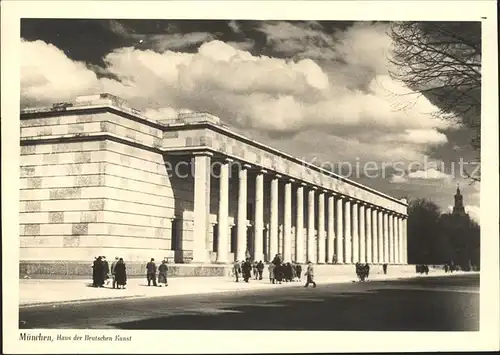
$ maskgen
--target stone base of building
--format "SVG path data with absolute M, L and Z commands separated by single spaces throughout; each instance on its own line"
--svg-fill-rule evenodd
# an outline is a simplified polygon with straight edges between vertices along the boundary
M 19 278 L 46 279 L 75 279 L 79 278 L 83 279 L 92 277 L 92 270 L 91 263 L 87 262 L 69 261 L 28 261 L 19 263 Z M 168 273 L 170 277 L 220 277 L 229 275 L 232 265 L 196 264 L 172 264 L 168 264 L 169 269 Z M 146 263 L 139 263 L 129 262 L 127 265 L 127 277 L 145 277 L 146 273 L 145 269 Z M 113 260 L 109 260 L 110 265 Z
M 92 277 L 92 271 L 91 264 L 87 262 L 69 261 L 25 261 L 19 263 L 19 274 L 20 278 L 44 279 L 88 279 Z M 169 263 L 169 277 L 222 277 L 231 275 L 232 264 L 177 264 Z M 355 275 L 355 265 L 351 264 L 326 264 L 322 265 L 315 265 L 315 276 L 336 276 Z M 146 263 L 129 262 L 127 265 L 127 275 L 132 278 L 137 277 L 145 277 L 145 269 Z M 394 273 L 403 274 L 415 274 L 415 265 L 388 264 L 388 274 Z M 382 264 L 370 264 L 370 274 L 377 274 L 382 272 Z M 303 263 L 303 269 L 304 273 L 307 266 Z M 429 264 L 429 268 L 442 268 L 438 266 L 433 267 Z M 267 276 L 267 266 L 265 272 Z

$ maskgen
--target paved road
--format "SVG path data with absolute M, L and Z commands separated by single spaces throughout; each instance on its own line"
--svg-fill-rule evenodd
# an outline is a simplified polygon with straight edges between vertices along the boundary
M 71 328 L 164 329 L 251 330 L 347 330 L 392 331 L 402 330 L 415 331 L 452 331 L 479 330 L 479 275 L 459 275 L 450 277 L 440 277 L 358 283 L 319 285 L 316 289 L 302 287 L 284 288 L 277 285 L 275 289 L 260 291 L 245 291 L 215 294 L 179 296 L 143 299 L 116 300 L 104 302 L 39 307 L 20 309 L 20 328 Z

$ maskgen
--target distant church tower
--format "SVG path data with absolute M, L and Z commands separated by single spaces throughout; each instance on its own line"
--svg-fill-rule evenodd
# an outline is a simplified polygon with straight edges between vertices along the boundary
M 463 197 L 461 194 L 458 183 L 457 185 L 457 189 L 456 193 L 454 197 L 455 201 L 452 214 L 455 215 L 462 215 L 462 216 L 466 215 L 466 213 L 463 204 Z

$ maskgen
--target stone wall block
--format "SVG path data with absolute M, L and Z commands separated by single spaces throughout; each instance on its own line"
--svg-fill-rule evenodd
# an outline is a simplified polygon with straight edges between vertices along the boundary
M 50 154 L 46 154 L 42 155 L 42 163 L 45 164 L 55 164 L 59 163 L 59 158 L 58 154 L 54 153 Z
M 24 225 L 24 231 L 23 235 L 32 236 L 39 236 L 40 234 L 40 224 L 28 224 Z
M 76 121 L 78 123 L 83 123 L 92 122 L 97 119 L 97 115 L 87 114 L 85 115 L 81 115 L 77 116 Z
M 27 181 L 27 188 L 41 188 L 42 183 L 42 179 L 40 178 L 28 178 Z
M 26 211 L 31 212 L 39 212 L 41 209 L 41 201 L 28 201 L 25 203 L 25 207 Z
M 72 235 L 87 235 L 88 233 L 88 223 L 79 223 L 75 224 L 72 224 Z
M 49 212 L 48 215 L 49 223 L 64 223 L 64 212 Z
M 38 145 L 25 145 L 20 147 L 21 149 L 21 155 L 32 154 L 36 154 L 37 146 Z
M 75 154 L 74 161 L 77 163 L 90 163 L 91 161 L 91 152 L 75 152 Z
M 166 139 L 178 138 L 179 136 L 179 132 L 177 131 L 165 131 L 167 132 L 163 132 L 163 138 Z
M 68 133 L 71 134 L 77 134 L 85 132 L 85 125 L 83 124 L 73 124 L 68 126 Z
M 56 189 L 50 190 L 49 194 L 49 198 L 52 200 L 64 199 L 71 198 L 80 198 L 81 196 L 81 189 L 79 188 L 59 188 L 61 189 Z
M 98 220 L 98 212 L 94 211 L 90 212 L 80 212 L 80 222 L 97 222 Z
M 80 244 L 80 236 L 78 235 L 67 235 L 63 237 L 63 246 L 66 247 L 78 247 Z
M 89 201 L 89 210 L 93 211 L 100 210 L 104 210 L 105 202 L 105 200 L 103 199 L 93 199 Z

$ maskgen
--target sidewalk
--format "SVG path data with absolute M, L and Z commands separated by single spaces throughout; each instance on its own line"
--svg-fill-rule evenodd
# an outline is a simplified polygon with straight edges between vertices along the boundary
M 252 280 L 248 283 L 241 281 L 237 283 L 232 278 L 226 277 L 177 277 L 169 278 L 169 287 L 147 287 L 146 279 L 128 279 L 127 289 L 112 289 L 110 285 L 100 288 L 90 287 L 91 281 L 81 280 L 74 280 L 20 279 L 20 307 L 25 307 L 56 304 L 107 301 L 117 299 L 123 299 L 172 296 L 195 294 L 203 294 L 223 292 L 235 292 L 249 290 L 262 290 L 280 287 L 294 287 L 303 286 L 305 279 L 300 282 L 284 283 L 280 285 L 270 284 L 268 278 L 260 281 Z M 432 270 L 428 276 L 405 273 L 384 275 L 379 273 L 370 276 L 369 281 L 378 281 L 402 278 L 408 278 L 468 274 L 474 273 L 455 272 L 451 274 L 446 274 L 442 271 Z M 317 284 L 347 283 L 357 281 L 355 275 L 338 275 L 336 276 L 320 276 L 315 279 Z

